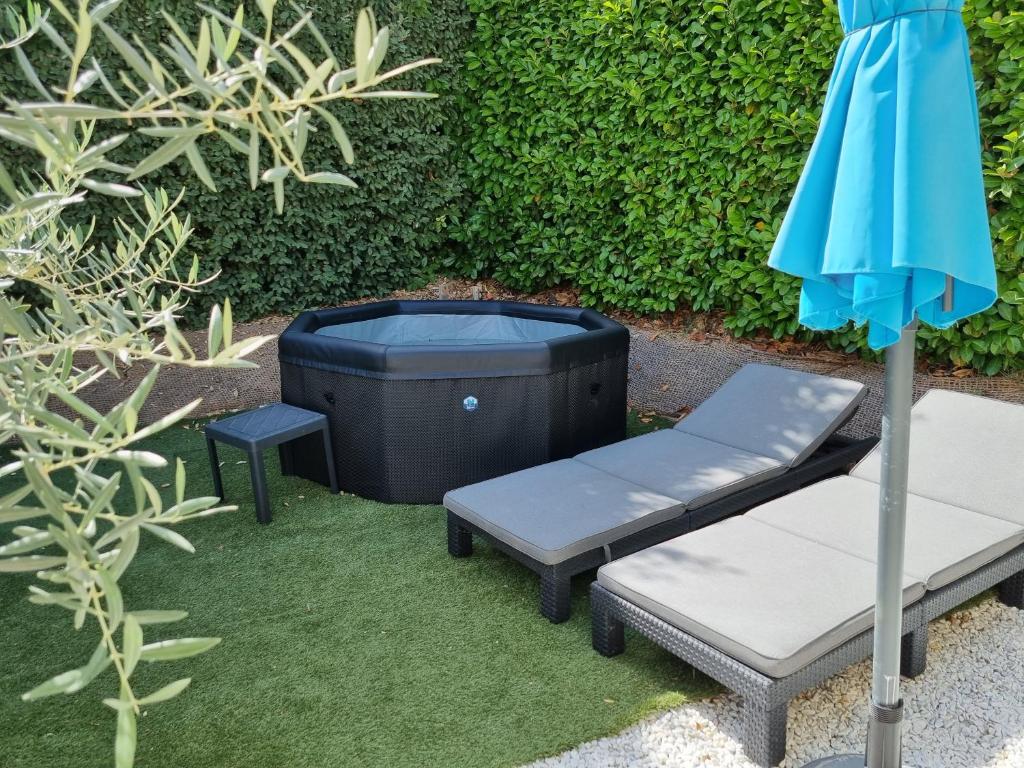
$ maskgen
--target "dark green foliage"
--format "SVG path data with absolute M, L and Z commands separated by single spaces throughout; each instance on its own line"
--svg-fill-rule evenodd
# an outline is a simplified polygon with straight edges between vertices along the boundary
M 466 172 L 473 205 L 459 231 L 467 249 L 455 266 L 472 275 L 487 273 L 528 291 L 568 280 L 581 288 L 584 303 L 647 313 L 685 307 L 727 310 L 727 326 L 738 334 L 809 335 L 796 325 L 797 281 L 766 268 L 766 259 L 810 145 L 841 31 L 833 1 L 789 0 L 684 2 L 677 0 L 470 0 L 477 31 L 466 57 L 465 134 Z M 1024 14 L 1008 12 L 1008 0 L 975 0 L 967 12 L 980 91 L 981 117 L 1002 295 L 998 306 L 950 331 L 922 331 L 922 344 L 935 361 L 972 365 L 987 373 L 1022 367 L 1024 194 L 1018 171 L 1024 159 L 1024 104 L 1020 98 L 1024 55 Z M 864 348 L 864 333 L 849 329 L 829 336 L 831 344 L 847 349 Z
M 148 692 L 187 674 L 195 680 L 180 698 L 150 710 L 139 722 L 139 768 L 482 768 L 519 765 L 617 730 L 655 711 L 706 696 L 715 690 L 711 681 L 644 640 L 631 637 L 627 654 L 611 661 L 591 650 L 586 577 L 576 579 L 572 621 L 554 626 L 537 613 L 537 576 L 483 544 L 471 558 L 455 561 L 445 551 L 445 513 L 441 507 L 386 505 L 330 492 L 309 482 L 280 476 L 271 452 L 266 459 L 275 519 L 268 527 L 255 522 L 247 469 L 238 450 L 221 449 L 226 493 L 241 509 L 179 528 L 197 547 L 194 556 L 148 537 L 122 587 L 134 606 L 188 609 L 190 618 L 169 628 L 146 626 L 147 643 L 173 632 L 224 638 L 211 653 L 182 662 L 144 666 L 137 672 L 140 689 Z M 66 614 L 25 601 L 31 575 L 4 575 L 0 580 L 0 611 L 4 624 L 0 672 L 0 763 L 6 768 L 108 768 L 114 712 L 97 704 L 99 695 L 116 695 L 116 678 L 109 669 L 88 691 L 24 704 L 18 695 L 92 651 L 89 635 L 74 631 Z M 187 461 L 191 494 L 209 493 L 211 482 L 201 433 L 174 427 L 141 447 Z M 153 474 L 158 487 L 173 480 L 172 470 Z M 0 482 L 0 495 L 11 489 L 6 479 Z M 0 449 L 0 464 L 11 459 Z
M 427 57 L 440 56 L 445 63 L 404 76 L 388 87 L 429 90 L 442 96 L 435 100 L 370 100 L 331 108 L 348 131 L 357 152 L 354 166 L 346 167 L 326 128 L 311 137 L 305 160 L 312 170 L 341 170 L 359 182 L 359 190 L 312 184 L 286 183 L 287 207 L 283 215 L 275 215 L 271 186 L 249 189 L 245 159 L 213 138 L 199 144 L 220 191 L 214 194 L 191 176 L 184 158 L 146 178 L 147 185 L 163 185 L 173 192 L 189 181 L 185 204 L 197 229 L 190 246 L 201 258 L 202 274 L 222 273 L 209 289 L 194 299 L 193 319 L 204 316 L 210 303 L 230 296 L 237 320 L 286 313 L 408 286 L 428 276 L 432 259 L 445 237 L 445 223 L 462 197 L 462 180 L 454 165 L 447 122 L 452 118 L 462 51 L 469 36 L 470 19 L 463 0 L 343 0 L 339 2 L 305 0 L 299 5 L 313 12 L 318 27 L 337 52 L 351 51 L 355 12 L 368 4 L 374 7 L 380 25 L 390 25 L 391 41 L 385 68 Z M 190 33 L 197 28 L 200 11 L 192 0 L 131 0 L 112 16 L 123 28 L 149 42 L 166 40 L 167 27 L 158 10 L 166 7 Z M 64 69 L 44 39 L 32 45 L 33 63 L 43 79 L 63 83 Z M 0 57 L 0 92 L 27 94 L 12 54 Z M 131 165 L 155 145 L 133 140 L 119 160 Z M 256 2 L 246 2 L 247 18 L 258 30 L 262 19 Z M 298 15 L 280 2 L 280 23 L 291 24 Z M 215 0 L 212 5 L 233 14 L 236 0 Z M 102 213 L 102 198 L 82 214 Z M 88 92 L 93 99 L 102 96 L 98 87 Z M 110 224 L 101 220 L 98 235 Z
M 984 169 L 990 196 L 991 225 L 1000 276 L 1001 301 L 992 309 L 982 315 L 971 318 L 954 330 L 940 332 L 929 330 L 923 333 L 931 349 L 958 363 L 970 365 L 990 374 L 1002 369 L 1024 368 L 1024 175 L 1020 172 L 1024 164 L 1024 69 L 1024 12 L 1005 0 L 976 0 L 968 4 L 967 18 L 972 37 L 972 54 L 977 83 L 984 144 Z
M 201 255 L 204 274 L 222 274 L 195 302 L 194 318 L 213 300 L 231 296 L 239 319 L 298 310 L 415 285 L 441 265 L 471 275 L 490 274 L 514 287 L 531 290 L 567 281 L 580 286 L 583 303 L 645 312 L 722 308 L 734 333 L 810 336 L 796 325 L 797 282 L 764 266 L 810 143 L 841 31 L 833 3 L 808 0 L 685 3 L 678 0 L 469 0 L 472 17 L 462 0 L 383 0 L 374 5 L 379 20 L 392 26 L 391 65 L 436 54 L 446 63 L 402 79 L 401 87 L 427 88 L 443 96 L 434 102 L 370 101 L 336 108 L 356 144 L 356 166 L 346 169 L 327 135 L 312 137 L 309 164 L 345 171 L 360 183 L 360 190 L 290 183 L 286 213 L 276 217 L 269 186 L 250 192 L 241 158 L 213 140 L 202 145 L 221 192 L 214 194 L 192 181 L 186 202 L 198 229 L 191 246 Z M 933 361 L 972 366 L 986 373 L 1024 367 L 1024 197 L 1020 170 L 1024 163 L 1024 13 L 1008 11 L 1009 0 L 969 0 L 966 12 L 979 91 L 985 163 L 1002 297 L 996 307 L 947 331 L 921 330 L 921 344 Z M 151 41 L 165 34 L 157 9 L 164 3 L 191 29 L 198 14 L 190 0 L 132 2 L 134 31 Z M 305 0 L 329 42 L 347 51 L 357 0 L 337 4 Z M 24 94 L 11 55 L 0 59 L 0 92 Z M 865 347 L 862 331 L 849 329 L 826 336 L 833 346 L 851 350 Z M 170 167 L 150 179 L 174 189 L 190 176 L 185 168 Z M 33 60 L 44 77 L 58 70 L 44 55 Z M 450 256 L 447 238 L 454 232 L 462 247 Z M 130 162 L 148 149 L 135 143 Z

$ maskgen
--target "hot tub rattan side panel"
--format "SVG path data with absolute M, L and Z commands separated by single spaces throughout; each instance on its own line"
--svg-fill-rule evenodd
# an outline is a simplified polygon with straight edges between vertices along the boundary
M 620 437 L 624 427 L 624 380 L 621 399 L 617 395 L 619 385 L 601 381 L 597 397 L 590 394 L 592 378 L 604 364 L 544 375 L 449 379 L 402 380 L 373 378 L 282 363 L 282 401 L 326 414 L 330 423 L 339 483 L 343 490 L 383 501 L 405 503 L 439 503 L 447 490 L 560 458 Z M 295 475 L 323 482 L 322 450 L 315 441 L 302 439 L 285 448 Z M 476 409 L 468 410 L 463 404 L 467 397 L 476 398 Z M 613 424 L 607 423 L 609 407 L 615 409 Z M 573 421 L 589 422 L 574 426 Z
M 622 355 L 568 369 L 565 399 L 560 407 L 563 423 L 551 433 L 553 459 L 565 458 L 624 439 L 626 435 L 627 383 L 628 353 Z

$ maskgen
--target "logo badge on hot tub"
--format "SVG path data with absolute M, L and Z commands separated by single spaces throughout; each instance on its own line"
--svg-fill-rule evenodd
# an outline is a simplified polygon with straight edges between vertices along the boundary
M 469 411 L 473 411 L 477 410 L 479 404 L 478 399 L 474 396 L 470 395 L 465 397 L 463 401 L 463 406 L 464 410 Z

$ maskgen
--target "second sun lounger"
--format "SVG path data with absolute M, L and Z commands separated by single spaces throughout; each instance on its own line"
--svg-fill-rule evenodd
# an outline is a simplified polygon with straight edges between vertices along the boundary
M 848 476 L 831 479 L 762 505 L 743 515 L 676 538 L 602 567 L 591 590 L 594 649 L 609 657 L 623 652 L 626 624 L 743 696 L 744 702 L 744 745 L 749 757 L 762 766 L 776 765 L 785 755 L 788 701 L 871 653 L 881 451 L 875 449 Z M 913 408 L 904 584 L 903 674 L 913 677 L 925 669 L 928 622 L 996 585 L 1002 601 L 1024 609 L 1024 407 L 960 394 L 932 390 Z
M 611 560 L 738 513 L 754 505 L 849 469 L 876 443 L 873 439 L 857 441 L 833 435 L 853 414 L 867 391 L 861 383 L 754 363 L 744 367 L 676 427 L 651 433 L 558 461 L 451 491 L 443 498 L 448 516 L 448 551 L 457 558 L 472 554 L 472 535 L 479 536 L 541 575 L 541 613 L 555 623 L 570 616 L 570 578 Z

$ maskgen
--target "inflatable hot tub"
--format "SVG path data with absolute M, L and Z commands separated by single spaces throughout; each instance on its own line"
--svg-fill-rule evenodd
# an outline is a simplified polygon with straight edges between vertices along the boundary
M 279 337 L 282 401 L 328 415 L 339 484 L 343 490 L 386 502 L 439 503 L 447 490 L 561 458 L 625 438 L 628 330 L 593 310 L 515 303 L 476 301 L 391 301 L 301 313 Z M 322 482 L 322 445 L 317 437 L 288 443 L 282 450 L 283 471 Z

